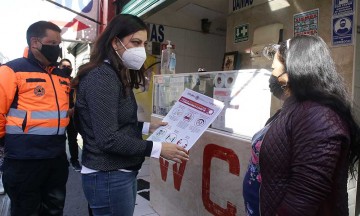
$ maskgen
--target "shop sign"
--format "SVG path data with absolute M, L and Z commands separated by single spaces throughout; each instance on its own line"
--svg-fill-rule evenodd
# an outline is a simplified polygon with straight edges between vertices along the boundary
M 244 24 L 240 25 L 236 27 L 235 26 L 234 42 L 236 43 L 246 41 L 248 41 L 249 35 L 249 24 Z
M 230 11 L 237 12 L 237 11 L 241 11 L 247 9 L 248 9 L 257 5 L 271 1 L 272 0 L 230 0 L 229 3 Z
M 354 12 L 354 0 L 333 0 L 333 16 L 335 16 L 343 14 L 353 14 Z
M 335 46 L 340 46 L 349 45 L 353 44 L 353 16 L 352 14 L 350 15 L 344 15 L 340 17 L 333 17 L 332 20 L 332 45 Z
M 202 199 L 204 206 L 207 211 L 213 215 L 218 216 L 234 216 L 241 211 L 238 206 L 228 201 L 226 206 L 224 209 L 223 205 L 212 200 L 211 191 L 211 172 L 212 162 L 215 158 L 222 161 L 226 163 L 229 168 L 229 174 L 231 175 L 240 176 L 240 162 L 239 158 L 235 152 L 231 149 L 223 147 L 212 143 L 210 143 L 205 146 L 203 154 L 203 158 L 202 183 Z M 174 188 L 178 191 L 180 191 L 183 178 L 187 163 L 185 160 L 181 163 L 172 163 L 173 169 L 173 180 Z M 165 160 L 159 157 L 161 177 L 164 182 L 168 181 L 167 180 L 168 173 L 169 167 L 169 161 Z
M 294 36 L 301 35 L 317 35 L 318 33 L 318 25 L 319 9 L 316 9 L 312 10 L 296 14 L 295 14 L 293 19 L 294 23 Z
M 62 30 L 62 40 L 71 40 L 94 41 L 97 34 L 97 30 L 100 23 L 97 21 L 99 9 L 98 8 L 98 1 L 92 0 L 47 0 L 45 1 L 41 1 L 39 8 L 42 8 L 42 16 L 48 18 L 45 20 L 49 20 L 58 25 Z
M 148 41 L 160 42 L 160 43 L 164 42 L 165 34 L 165 29 L 164 25 L 151 24 L 149 23 L 147 24 L 150 31 L 150 32 L 149 36 Z

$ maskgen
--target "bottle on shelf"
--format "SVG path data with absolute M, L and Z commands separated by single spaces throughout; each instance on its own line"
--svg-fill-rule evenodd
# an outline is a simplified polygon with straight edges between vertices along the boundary
M 175 74 L 176 60 L 176 55 L 173 49 L 172 48 L 171 41 L 168 40 L 168 45 L 167 43 L 166 49 L 162 50 L 161 61 L 161 74 Z

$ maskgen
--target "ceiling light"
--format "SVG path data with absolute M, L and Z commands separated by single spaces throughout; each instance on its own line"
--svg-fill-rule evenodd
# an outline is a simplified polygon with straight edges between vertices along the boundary
M 269 2 L 269 4 L 271 11 L 276 11 L 290 6 L 290 2 L 289 4 L 288 0 L 276 0 L 278 1 L 273 1 Z
M 124 14 L 131 14 L 140 17 L 151 12 L 152 14 L 158 11 L 172 3 L 177 0 L 132 0 L 126 4 L 123 8 L 121 13 Z

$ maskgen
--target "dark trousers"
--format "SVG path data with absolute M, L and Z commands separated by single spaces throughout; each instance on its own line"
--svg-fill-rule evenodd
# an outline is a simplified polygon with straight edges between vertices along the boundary
M 3 178 L 4 187 L 11 201 L 11 216 L 62 216 L 65 201 L 66 191 L 66 184 L 68 177 L 68 170 L 69 164 L 65 154 L 57 158 L 48 159 L 20 160 L 5 158 L 3 168 L 4 169 Z
M 3 166 L 4 156 L 4 146 L 1 146 L 0 144 L 0 174 L 3 170 Z
M 67 127 L 67 136 L 69 149 L 70 155 L 70 161 L 73 162 L 78 160 L 78 152 L 79 154 L 77 139 L 78 132 L 75 128 L 74 125 L 73 118 L 70 118 L 70 121 Z

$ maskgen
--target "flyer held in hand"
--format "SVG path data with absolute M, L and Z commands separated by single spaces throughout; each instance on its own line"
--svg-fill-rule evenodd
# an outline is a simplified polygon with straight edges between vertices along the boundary
M 186 88 L 180 97 L 165 117 L 164 116 L 163 122 L 169 122 L 166 126 L 159 127 L 147 140 L 159 142 L 168 142 L 175 143 L 183 147 L 187 150 L 189 150 L 221 112 L 224 107 L 223 101 L 222 102 Z

